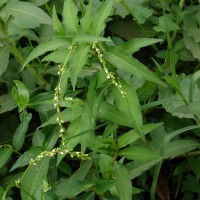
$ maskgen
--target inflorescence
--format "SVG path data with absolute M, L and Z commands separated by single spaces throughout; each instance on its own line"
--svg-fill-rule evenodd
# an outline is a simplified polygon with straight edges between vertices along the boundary
M 63 75 L 67 72 L 67 62 L 68 62 L 72 52 L 73 52 L 73 45 L 70 45 L 68 49 L 69 51 L 69 52 L 66 58 L 64 63 L 63 64 L 58 66 L 58 71 L 59 81 L 57 87 L 55 88 L 54 99 L 54 108 L 55 108 L 57 113 L 57 117 L 56 120 L 60 128 L 59 133 L 60 131 L 60 136 L 62 140 L 63 146 L 65 146 L 64 141 L 64 133 L 66 130 L 63 125 L 63 121 L 61 116 L 60 105 L 60 101 L 62 100 L 61 93 L 61 83 Z
M 101 52 L 100 48 L 99 49 L 98 45 L 101 46 L 100 45 L 96 40 L 94 43 L 93 41 L 92 48 L 95 52 L 96 53 L 99 60 L 102 65 L 104 71 L 108 80 L 112 80 L 111 81 L 119 90 L 123 97 L 127 96 L 126 95 L 126 94 L 123 90 L 122 86 L 119 80 L 116 79 L 118 78 L 116 78 L 114 73 L 113 72 L 109 72 L 106 66 L 106 62 L 103 58 L 103 54 Z

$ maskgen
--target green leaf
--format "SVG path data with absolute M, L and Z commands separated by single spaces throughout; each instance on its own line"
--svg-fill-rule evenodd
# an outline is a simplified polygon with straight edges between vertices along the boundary
M 132 198 L 132 185 L 128 170 L 127 169 L 126 167 L 118 162 L 115 161 L 113 168 L 113 178 L 115 181 L 116 186 L 115 186 L 119 196 L 120 200 L 131 200 Z
M 53 109 L 54 99 L 53 101 L 54 93 L 52 92 L 43 92 L 45 93 L 41 93 L 32 97 L 29 102 L 28 106 L 33 109 L 39 112 L 43 112 Z
M 132 127 L 132 124 L 126 120 L 126 115 L 118 110 L 117 108 L 110 104 L 106 102 L 102 102 L 100 105 L 99 110 L 98 117 L 103 119 L 111 121 L 115 123 L 123 126 Z
M 159 18 L 159 22 L 158 26 L 154 26 L 154 28 L 153 29 L 158 32 L 164 32 L 164 33 L 177 30 L 181 29 L 177 26 L 177 24 L 172 21 L 169 16 L 170 15 L 166 15 L 166 14 L 160 17 Z
M 42 43 L 35 48 L 34 49 L 28 56 L 25 61 L 23 65 L 22 69 L 32 60 L 39 57 L 40 56 L 46 53 L 46 52 L 55 50 L 61 48 L 68 48 L 70 44 L 69 39 L 70 38 L 64 37 L 53 37 L 53 38 L 47 41 Z
M 83 133 L 84 135 L 84 132 L 81 132 L 81 119 L 82 115 L 76 118 L 76 119 L 72 121 L 68 127 L 67 132 L 67 134 L 65 134 L 65 141 L 67 144 L 67 146 L 71 149 L 73 149 L 80 141 L 80 137 L 82 134 Z M 88 131 L 87 129 L 86 131 Z
M 19 108 L 19 112 L 21 112 L 27 105 L 29 101 L 29 93 L 28 89 L 23 83 L 18 80 L 15 80 L 16 88 L 15 86 L 12 90 L 12 94 L 13 98 L 17 104 Z
M 115 67 L 125 71 L 133 75 L 137 75 L 142 77 L 146 80 L 157 83 L 164 86 L 166 85 L 153 73 L 141 63 L 136 59 L 131 56 L 117 47 L 111 47 L 109 51 L 105 52 L 104 56 L 106 60 L 107 61 L 109 62 Z
M 146 171 L 153 167 L 153 166 L 157 164 L 162 160 L 161 158 L 157 158 L 157 159 L 147 161 L 139 162 L 134 162 L 136 161 L 129 163 L 127 166 L 128 171 L 129 169 L 129 175 L 131 179 L 133 179 L 139 176 L 145 172 Z
M 38 129 L 34 132 L 32 139 L 32 146 L 41 147 L 43 146 L 43 143 L 45 139 L 45 134 L 44 136 L 43 132 Z
M 3 95 L 0 96 L 0 114 L 4 113 L 5 112 L 10 111 L 17 107 L 17 106 L 15 102 L 12 97 L 12 94 L 10 93 Z
M 133 7 L 132 5 L 131 13 L 136 19 L 139 24 L 144 24 L 147 19 L 153 14 L 153 9 L 151 9 L 147 8 L 142 5 L 137 5 L 136 3 Z
M 91 159 L 90 161 L 86 161 L 71 177 L 67 179 L 63 179 L 57 182 L 59 183 L 55 184 L 53 188 L 52 187 L 52 192 L 53 192 L 58 196 L 60 200 L 74 197 L 80 193 L 92 187 L 93 185 L 93 183 L 89 181 L 85 180 L 85 178 L 89 171 L 92 164 L 92 163 Z
M 90 50 L 90 46 L 87 44 L 80 44 L 77 48 L 76 50 L 72 56 L 69 63 L 70 77 L 73 89 L 74 90 L 75 90 L 76 84 L 78 77 L 81 72 L 82 69 L 87 62 L 88 54 Z
M 184 180 L 182 184 L 184 185 L 182 187 L 183 191 L 187 191 L 187 193 L 192 194 L 190 193 L 195 194 L 195 192 L 198 196 L 200 190 L 200 186 L 196 180 L 196 177 L 191 173 L 187 176 L 186 180 Z M 190 197 L 194 197 L 195 196 L 191 196 L 188 198 L 188 196 L 184 199 L 191 199 Z
M 65 62 L 68 52 L 69 53 L 68 49 L 60 49 L 62 50 L 58 49 L 60 50 L 56 50 L 46 56 L 41 60 L 44 61 L 50 61 L 61 64 Z
M 95 181 L 95 190 L 97 194 L 102 194 L 106 192 L 108 190 L 115 185 L 115 182 L 111 180 L 99 180 Z
M 53 147 L 54 149 L 54 147 L 58 140 L 60 134 L 59 131 L 59 125 L 54 125 L 56 126 L 52 126 L 46 133 L 47 134 L 43 143 L 43 146 L 45 150 L 49 150 L 50 151 Z
M 99 160 L 98 165 L 99 163 L 100 170 L 102 175 L 104 179 L 109 179 L 112 172 L 112 157 L 109 157 L 111 156 L 105 154 L 101 154 Z
M 141 131 L 143 124 L 143 122 L 141 110 L 138 98 L 134 88 L 127 84 L 126 82 L 122 81 L 121 82 L 122 89 L 125 93 L 125 97 L 124 98 L 118 88 L 115 87 L 114 90 L 114 95 L 116 103 L 116 105 L 120 111 L 126 115 L 127 117 L 127 121 L 129 121 L 136 130 L 136 131 L 140 136 L 143 140 L 144 138 L 144 136 L 142 132 Z
M 106 24 L 105 25 L 105 21 L 108 17 L 111 11 L 112 7 L 114 1 L 112 0 L 105 0 L 107 1 L 103 2 L 96 12 L 92 19 L 91 24 L 91 33 L 96 35 L 100 35 L 104 29 Z
M 120 136 L 118 140 L 118 147 L 121 148 L 127 146 L 127 145 L 132 143 L 136 141 L 140 138 L 136 131 L 133 129 L 129 131 Z M 147 124 L 143 126 L 142 131 L 144 135 L 148 134 L 149 133 L 156 128 L 162 125 L 162 123 L 156 123 L 152 124 Z
M 72 121 L 77 118 L 77 117 L 81 115 L 82 111 L 82 109 L 80 106 L 76 111 L 76 113 L 73 113 L 73 110 L 70 108 L 68 108 L 62 111 L 61 113 L 61 117 L 64 123 L 65 122 Z M 56 117 L 57 119 L 57 114 L 54 114 L 53 116 L 49 118 L 47 122 L 43 123 L 39 128 L 41 128 L 47 126 L 51 124 L 57 124 Z
M 192 130 L 198 128 L 200 128 L 200 125 L 191 125 L 193 126 L 188 126 L 174 131 L 166 135 L 163 140 L 161 144 L 160 155 L 163 156 L 164 156 L 165 153 L 168 145 L 169 145 L 169 142 L 175 137 L 186 131 Z M 151 198 L 153 199 L 155 195 L 155 191 L 159 174 L 161 169 L 162 163 L 162 159 L 156 166 L 154 171 L 153 182 L 151 189 Z M 177 151 L 179 151 L 178 149 Z
M 168 144 L 166 147 L 165 154 L 164 152 L 164 157 L 168 158 L 172 158 L 171 159 L 175 157 L 180 155 L 184 155 L 184 154 L 193 150 L 200 147 L 200 145 L 197 141 L 185 139 L 181 139 L 183 140 L 178 140 L 170 142 Z
M 85 14 L 82 18 L 80 22 L 81 22 L 81 26 L 82 26 L 84 34 L 85 33 L 89 33 L 91 28 L 92 12 L 93 4 L 93 0 L 90 0 L 89 3 L 89 4 L 86 9 Z
M 191 37 L 186 34 L 184 34 L 184 42 L 187 49 L 192 53 L 193 57 L 197 59 L 199 62 L 200 60 L 200 42 L 198 43 Z
M 2 74 L 6 71 L 9 61 L 9 55 L 10 55 L 8 46 L 3 46 L 1 47 L 0 48 L 0 61 L 1 65 L 0 70 L 0 78 Z
M 193 126 L 188 126 L 174 131 L 170 133 L 165 136 L 161 146 L 162 146 L 161 151 L 160 149 L 160 154 L 163 156 L 166 151 L 166 149 L 170 141 L 175 137 L 181 134 L 186 131 L 192 130 L 198 128 L 200 128 L 200 125 L 191 125 Z
M 4 166 L 10 157 L 12 155 L 13 151 L 12 147 L 9 145 L 3 145 L 1 146 L 0 147 L 0 168 Z
M 199 21 L 195 18 L 200 15 L 198 14 L 200 13 L 199 10 L 196 14 L 196 16 L 193 14 L 189 14 L 189 15 L 183 12 L 184 13 L 183 18 L 183 23 L 184 33 L 185 33 L 190 37 L 193 39 L 194 39 L 195 43 L 199 43 L 200 41 L 200 36 L 199 38 L 200 31 L 198 23 L 199 24 L 200 24 L 200 23 L 196 22 Z
M 47 24 L 52 25 L 52 21 L 50 17 L 41 9 L 32 4 L 33 3 L 19 1 L 15 1 L 15 2 L 8 3 L 1 11 L 1 13 L 5 13 L 13 16 L 20 21 L 20 22 L 23 26 L 31 28 L 35 26 L 33 24 L 42 24 Z
M 64 36 L 65 34 L 63 30 L 62 26 L 59 20 L 57 15 L 55 6 L 53 6 L 52 16 L 53 22 L 53 26 L 54 30 L 56 33 L 56 34 L 60 36 Z
M 56 188 L 52 190 L 57 196 L 61 200 L 70 199 L 76 196 L 84 191 L 86 191 L 92 187 L 93 185 L 94 184 L 90 181 L 84 180 L 77 180 L 69 179 L 64 181 L 61 182 L 63 183 L 59 183 L 54 187 Z
M 125 51 L 127 53 L 132 54 L 138 51 L 142 48 L 162 41 L 161 39 L 151 38 L 133 38 L 135 39 L 131 39 L 121 45 L 118 45 L 118 47 Z
M 152 95 L 156 93 L 158 89 L 158 85 L 152 82 L 146 81 L 143 86 L 138 89 L 137 90 L 138 97 L 140 101 L 145 101 L 149 99 Z
M 50 1 L 51 0 L 31 0 L 32 3 L 37 6 L 41 6 Z
M 67 32 L 74 34 L 78 34 L 79 30 L 78 19 L 77 13 L 78 15 L 78 10 L 73 0 L 65 0 L 63 8 L 63 14 L 62 12 L 63 19 L 63 23 L 65 27 Z
M 33 159 L 41 153 L 44 149 L 41 147 L 31 147 L 31 148 L 19 157 L 10 170 L 11 171 L 12 171 L 18 168 L 23 167 L 29 164 L 30 160 Z
M 21 149 L 24 143 L 25 137 L 25 135 L 28 129 L 30 120 L 31 120 L 32 116 L 31 112 L 29 115 L 25 110 L 20 114 L 20 119 L 21 123 L 17 128 L 15 131 L 15 132 L 12 139 L 12 143 L 15 150 L 18 151 Z
M 21 183 L 21 196 L 22 200 L 33 200 L 34 197 L 36 200 L 36 196 L 35 196 L 38 191 L 41 191 L 43 183 L 43 178 L 44 180 L 46 176 L 48 171 L 49 162 L 49 158 L 45 157 L 47 158 L 43 158 L 34 165 L 30 165 L 24 173 Z
M 88 191 L 85 193 L 80 194 L 77 198 L 77 200 L 95 200 L 95 193 L 93 192 L 88 192 Z
M 130 15 L 130 12 L 124 7 L 120 1 L 115 1 L 114 6 L 113 4 L 114 15 L 118 15 L 124 19 L 129 13 Z
M 161 157 L 157 152 L 152 149 L 146 147 L 140 146 L 130 146 L 132 147 L 128 147 L 120 151 L 119 150 L 119 155 L 131 160 L 142 161 L 154 160 L 159 158 Z
M 188 103 L 190 104 L 180 106 L 175 109 L 174 112 L 181 113 L 185 115 L 200 115 L 200 109 L 199 104 L 200 106 L 200 101 L 194 101 L 196 102 Z
M 162 105 L 165 109 L 166 111 L 170 113 L 174 116 L 176 116 L 180 118 L 193 118 L 195 117 L 191 114 L 184 114 L 185 111 L 185 108 L 180 108 L 180 107 L 185 105 L 185 103 L 179 93 L 180 92 L 175 91 L 175 93 L 172 89 L 160 88 L 159 93 L 159 99 L 157 99 L 161 101 L 163 100 L 167 100 L 171 99 L 171 101 L 167 101 L 162 103 Z M 187 102 L 189 102 L 189 92 L 191 80 L 191 76 L 186 76 L 185 74 L 181 74 L 177 76 L 177 80 L 180 87 L 181 92 Z M 200 90 L 197 84 L 194 85 L 194 90 L 193 101 L 195 102 L 199 101 L 200 97 Z M 188 110 L 191 108 L 192 109 L 192 105 L 191 107 L 189 105 Z M 181 109 L 184 109 L 182 113 L 182 111 Z M 197 107 L 197 111 L 198 113 L 198 109 Z

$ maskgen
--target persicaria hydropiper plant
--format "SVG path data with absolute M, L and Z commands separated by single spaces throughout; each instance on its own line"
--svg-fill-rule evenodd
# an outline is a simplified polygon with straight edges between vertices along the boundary
M 156 1 L 124 0 L 50 0 L 33 0 L 29 1 L 15 0 L 1 0 L 0 5 L 0 88 L 0 199 L 5 200 L 11 199 L 34 200 L 58 200 L 71 199 L 75 200 L 116 199 L 122 200 L 149 199 L 200 199 L 199 186 L 200 175 L 199 146 L 200 108 L 199 103 L 200 95 L 199 82 L 200 72 L 199 57 L 200 41 L 199 37 L 200 13 L 199 1 L 174 1 L 160 0 Z

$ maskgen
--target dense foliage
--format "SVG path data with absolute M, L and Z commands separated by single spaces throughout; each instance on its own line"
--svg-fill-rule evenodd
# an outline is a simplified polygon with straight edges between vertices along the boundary
M 0 197 L 4 200 L 18 199 L 27 200 L 60 200 L 64 199 L 85 200 L 99 199 L 104 200 L 181 199 L 185 200 L 200 199 L 200 187 L 199 183 L 200 175 L 200 81 L 200 1 L 168 0 L 60 0 L 29 0 L 25 1 L 13 0 L 0 0 L 0 152 Z

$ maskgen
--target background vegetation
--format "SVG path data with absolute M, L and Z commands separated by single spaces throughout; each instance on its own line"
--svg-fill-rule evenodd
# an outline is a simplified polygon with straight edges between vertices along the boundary
M 0 7 L 0 193 L 0 197 L 4 200 L 18 199 L 27 200 L 60 200 L 64 199 L 85 200 L 99 199 L 103 200 L 180 199 L 187 200 L 200 199 L 200 187 L 199 183 L 200 173 L 200 81 L 200 2 L 185 0 L 104 0 L 31 0 L 27 1 L 11 0 L 0 0 Z

